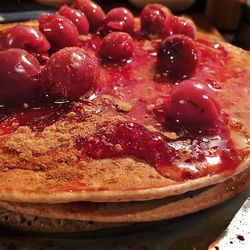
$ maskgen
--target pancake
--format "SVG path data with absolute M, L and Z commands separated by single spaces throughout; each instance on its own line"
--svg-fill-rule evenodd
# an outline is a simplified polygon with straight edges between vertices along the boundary
M 248 52 L 221 41 L 217 41 L 214 37 L 197 31 L 197 44 L 201 52 L 201 66 L 192 79 L 213 83 L 224 111 L 229 115 L 228 127 L 234 148 L 239 153 L 240 161 L 231 168 L 229 162 L 228 169 L 215 170 L 190 179 L 177 180 L 164 176 L 153 166 L 144 160 L 128 155 L 102 159 L 94 159 L 86 157 L 75 143 L 80 138 L 93 137 L 103 124 L 108 124 L 112 127 L 118 123 L 134 120 L 149 131 L 160 133 L 170 137 L 169 133 L 157 127 L 155 118 L 145 118 L 146 106 L 141 107 L 139 101 L 143 89 L 146 93 L 146 103 L 157 96 L 158 92 L 148 87 L 159 84 L 154 79 L 153 64 L 152 60 L 146 60 L 153 52 L 152 41 L 146 40 L 135 41 L 135 58 L 131 63 L 131 68 L 127 69 L 131 74 L 131 80 L 135 84 L 128 90 L 122 88 L 116 97 L 101 91 L 99 97 L 93 102 L 74 102 L 69 105 L 54 109 L 44 110 L 38 114 L 31 109 L 18 111 L 1 122 L 0 177 L 1 188 L 0 193 L 0 200 L 18 202 L 39 203 L 64 203 L 80 201 L 102 202 L 139 201 L 159 199 L 170 196 L 181 194 L 219 183 L 223 183 L 234 176 L 249 168 L 250 162 L 249 152 L 250 118 L 249 111 L 250 101 L 249 97 L 250 85 L 250 57 Z M 122 85 L 124 75 L 119 77 L 121 67 L 102 67 L 101 72 L 101 81 L 102 87 L 114 82 L 113 76 L 118 74 L 118 82 Z M 173 87 L 168 84 L 160 84 L 160 91 L 169 93 Z M 138 62 L 139 58 L 144 58 L 143 64 Z M 18 125 L 13 125 L 13 121 L 19 121 Z M 130 99 L 138 101 L 135 105 Z M 184 147 L 186 142 L 179 142 Z M 89 46 L 87 42 L 83 46 Z M 112 78 L 110 74 L 110 68 L 112 72 Z M 86 37 L 81 39 L 86 41 Z M 2 26 L 2 30 L 6 27 Z
M 174 218 L 202 210 L 223 202 L 226 200 L 231 198 L 244 189 L 250 183 L 249 170 L 247 170 L 238 175 L 233 177 L 222 183 L 181 195 L 166 198 L 158 200 L 137 202 L 107 203 L 81 202 L 62 204 L 49 204 L 19 203 L 3 201 L 0 201 L 0 207 L 13 212 L 31 216 L 39 216 L 54 219 L 66 219 L 82 221 L 89 221 L 112 223 L 137 222 L 155 221 Z
M 16 230 L 26 232 L 52 233 L 64 233 L 77 232 L 94 231 L 102 229 L 115 228 L 113 227 L 127 226 L 129 223 L 105 223 L 89 221 L 81 221 L 71 220 L 57 219 L 45 218 L 37 216 L 33 216 L 25 215 L 17 213 L 2 209 L 0 209 L 0 223 L 5 226 L 13 230 Z

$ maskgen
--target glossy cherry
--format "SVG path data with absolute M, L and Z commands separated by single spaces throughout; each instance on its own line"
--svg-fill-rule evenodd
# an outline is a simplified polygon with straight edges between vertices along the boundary
M 19 48 L 27 50 L 30 52 L 37 53 L 46 53 L 50 49 L 50 45 L 48 41 L 44 35 L 38 30 L 30 26 L 20 24 L 12 27 L 3 32 L 0 39 L 0 49 Z
M 100 52 L 99 50 L 100 56 L 104 59 L 105 59 L 116 62 L 122 62 L 127 60 L 132 57 L 133 51 L 133 41 L 132 37 L 128 34 L 123 32 L 113 32 L 104 37 L 104 38 L 100 47 Z
M 176 79 L 182 79 L 189 78 L 195 72 L 199 62 L 199 58 L 200 54 L 198 49 L 193 39 L 183 35 L 174 35 L 164 39 L 158 50 L 157 57 L 157 65 L 160 71 L 167 75 Z
M 149 34 L 154 34 L 161 35 L 164 24 L 165 21 L 168 17 L 173 15 L 171 11 L 166 7 L 162 5 L 158 4 L 149 4 L 144 7 L 140 14 L 141 28 L 144 33 Z
M 69 100 L 78 98 L 91 89 L 96 83 L 99 77 L 100 70 L 95 57 L 91 56 L 88 52 L 83 49 L 75 47 L 70 47 L 61 50 L 52 55 L 47 62 L 43 71 L 43 87 L 45 94 L 52 98 L 57 99 L 67 99 Z
M 172 35 L 178 34 L 182 34 L 189 37 L 193 39 L 195 39 L 195 37 L 196 29 L 194 24 L 191 20 L 181 17 L 173 16 L 171 16 L 165 20 L 164 25 L 163 31 L 162 33 L 162 37 L 165 38 Z
M 62 16 L 61 16 L 54 14 L 43 14 L 38 18 L 39 26 L 40 31 L 44 34 L 49 41 L 53 47 L 54 51 L 55 49 L 57 50 L 62 48 L 71 46 L 75 46 L 78 44 L 79 40 L 79 34 L 77 29 L 75 25 L 68 19 Z
M 89 22 L 90 26 L 90 31 L 95 32 L 96 32 L 98 28 L 102 25 L 105 18 L 105 14 L 101 7 L 97 4 L 94 2 L 90 0 L 75 0 L 72 6 L 73 8 L 81 10 L 86 16 Z
M 171 95 L 170 102 L 167 112 L 169 119 L 174 118 L 178 122 L 182 124 L 197 125 L 202 126 L 206 126 L 210 127 L 216 124 L 220 119 L 220 112 L 221 108 L 217 99 L 214 92 L 205 84 L 198 82 L 194 80 L 184 80 L 174 89 Z
M 126 8 L 122 7 L 118 7 L 113 9 L 108 12 L 105 19 L 103 24 L 100 28 L 100 32 L 105 35 L 113 31 L 117 31 L 126 32 L 130 34 L 133 34 L 134 32 L 134 17 L 132 13 Z
M 8 50 L 0 51 L 0 79 L 1 77 L 0 86 L 0 98 L 1 102 L 9 104 L 13 104 L 20 103 L 27 101 L 35 97 L 39 86 L 39 80 L 41 68 L 36 58 L 32 55 L 26 51 L 22 49 L 10 49 Z
M 83 12 L 79 10 L 73 9 L 67 6 L 68 5 L 64 5 L 58 10 L 59 14 L 67 18 L 77 27 L 79 34 L 87 34 L 89 31 L 89 23 L 87 18 Z

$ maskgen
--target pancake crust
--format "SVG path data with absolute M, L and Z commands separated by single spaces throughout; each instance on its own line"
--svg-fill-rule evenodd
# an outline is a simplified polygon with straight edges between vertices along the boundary
M 42 204 L 20 203 L 0 201 L 0 207 L 15 212 L 27 215 L 40 216 L 48 218 L 67 219 L 85 221 L 89 220 L 94 221 L 114 223 L 127 222 L 133 222 L 154 221 L 173 218 L 196 212 L 223 202 L 226 200 L 231 198 L 244 189 L 250 182 L 249 174 L 250 170 L 246 170 L 240 174 L 233 177 L 222 183 L 206 188 L 174 197 L 170 197 L 159 200 L 136 202 L 112 203 L 104 203 L 82 202 L 62 204 Z
M 1 135 L 0 164 L 0 200 L 20 202 L 53 203 L 62 203 L 78 201 L 93 201 L 108 202 L 158 199 L 169 196 L 181 194 L 186 192 L 222 182 L 248 168 L 250 164 L 249 150 L 250 122 L 249 108 L 250 104 L 249 94 L 250 90 L 250 53 L 221 41 L 217 42 L 230 54 L 230 63 L 224 65 L 221 74 L 221 78 L 216 80 L 223 87 L 223 91 L 218 91 L 218 96 L 230 118 L 229 126 L 236 148 L 246 155 L 234 173 L 216 174 L 182 182 L 177 182 L 163 177 L 150 165 L 140 160 L 129 157 L 114 159 L 94 160 L 90 162 L 79 160 L 79 151 L 71 146 L 72 141 L 79 135 L 85 136 L 94 132 L 99 124 L 107 121 L 111 123 L 124 120 L 124 116 L 119 114 L 113 118 L 108 112 L 96 117 L 92 114 L 83 122 L 74 123 L 61 120 L 47 127 L 38 139 L 28 126 L 22 126 L 10 135 Z M 198 38 L 211 42 L 215 42 L 214 37 L 198 32 Z M 87 106 L 88 110 L 94 109 L 97 107 Z M 6 28 L 4 25 L 0 29 Z

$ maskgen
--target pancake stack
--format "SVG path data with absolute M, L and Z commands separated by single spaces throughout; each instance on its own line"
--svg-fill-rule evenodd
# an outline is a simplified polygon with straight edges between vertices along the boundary
M 163 220 L 179 217 L 188 214 L 196 212 L 223 202 L 233 197 L 239 192 L 243 190 L 249 183 L 249 170 L 244 172 L 218 184 L 183 194 L 155 200 L 145 201 L 117 202 L 87 202 L 83 201 L 75 202 L 50 204 L 46 203 L 34 203 L 3 201 L 0 202 L 1 209 L 0 218 L 1 224 L 23 231 L 31 231 L 47 233 L 92 231 L 96 230 L 126 226 L 133 223 Z
M 16 130 L 6 134 L 1 134 L 0 165 L 0 223 L 7 226 L 25 231 L 34 231 L 51 233 L 58 232 L 72 232 L 89 231 L 128 225 L 134 223 L 164 220 L 178 217 L 196 212 L 226 201 L 245 189 L 250 183 L 250 158 L 249 154 L 250 116 L 249 112 L 250 102 L 249 98 L 250 82 L 250 53 L 218 40 L 217 38 L 199 31 L 196 36 L 208 47 L 212 44 L 218 44 L 224 48 L 229 55 L 229 62 L 221 67 L 220 72 L 207 77 L 214 77 L 222 85 L 223 91 L 218 91 L 218 95 L 229 117 L 229 126 L 231 138 L 236 149 L 241 152 L 241 159 L 233 171 L 224 171 L 211 173 L 193 178 L 179 181 L 163 176 L 150 164 L 140 159 L 129 155 L 99 159 L 82 158 L 80 149 L 72 146 L 72 141 L 81 136 L 91 135 L 98 130 L 100 124 L 107 122 L 111 125 L 128 119 L 126 103 L 120 99 L 116 100 L 104 94 L 94 105 L 74 102 L 75 107 L 84 104 L 84 111 L 91 114 L 83 121 L 74 119 L 66 120 L 73 112 L 67 112 L 67 116 L 63 117 L 48 125 L 38 134 L 32 130 L 29 124 L 19 126 Z M 106 110 L 101 114 L 93 111 L 111 104 L 119 111 L 115 114 Z M 142 67 L 141 72 L 137 68 L 137 78 L 144 77 L 151 79 L 147 70 Z M 2 25 L 0 29 L 4 30 L 12 25 Z M 149 44 L 149 40 L 144 40 L 145 50 Z M 105 73 L 101 72 L 101 79 L 107 79 Z M 36 21 L 25 24 L 36 26 Z M 5 124 L 3 119 L 0 125 L 2 129 Z M 215 53 L 215 67 L 218 67 Z

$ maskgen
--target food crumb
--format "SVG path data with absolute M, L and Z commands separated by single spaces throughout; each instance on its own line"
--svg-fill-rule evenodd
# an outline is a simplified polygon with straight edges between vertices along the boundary
M 153 104 L 149 104 L 147 107 L 148 112 L 149 111 L 152 111 L 155 107 L 155 105 Z
M 115 149 L 116 152 L 121 152 L 122 150 L 122 146 L 119 144 L 115 144 L 115 147 L 114 145 Z
M 240 235 L 237 235 L 237 239 L 241 240 L 239 241 L 244 241 L 245 240 L 244 236 Z
M 130 112 L 131 108 L 132 110 L 132 105 L 128 103 L 122 102 L 124 101 L 117 100 L 114 105 L 115 105 L 116 109 L 119 111 L 126 112 Z
M 28 103 L 24 103 L 23 106 L 23 108 L 28 108 L 29 106 L 29 104 Z

